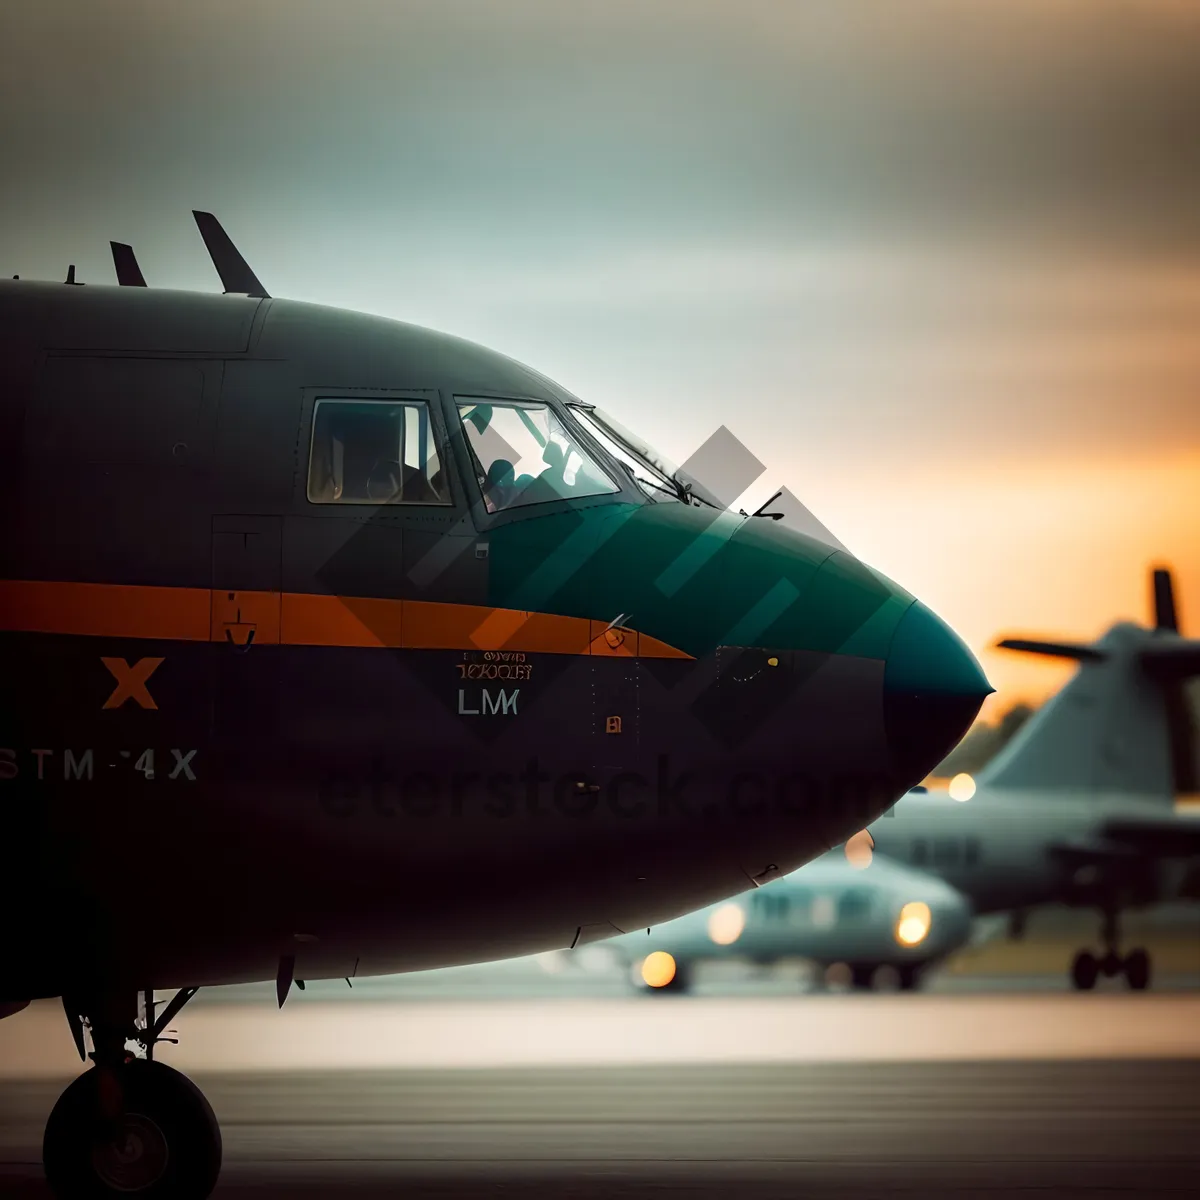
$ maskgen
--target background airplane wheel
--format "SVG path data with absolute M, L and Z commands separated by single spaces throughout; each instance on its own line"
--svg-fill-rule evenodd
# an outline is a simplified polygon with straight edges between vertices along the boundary
M 1095 985 L 1099 972 L 1099 964 L 1095 956 L 1089 951 L 1084 950 L 1078 953 L 1073 961 L 1071 973 L 1073 983 L 1076 990 L 1091 990 Z
M 1134 990 L 1145 990 L 1150 983 L 1151 965 L 1149 955 L 1144 949 L 1139 948 L 1130 952 L 1124 963 L 1124 969 L 1128 986 Z
M 123 1097 L 123 1114 L 117 1118 L 116 1135 L 104 1126 L 100 1101 L 103 1070 L 96 1067 L 77 1078 L 60 1097 L 48 1119 L 43 1142 L 43 1162 L 50 1189 L 63 1200 L 102 1200 L 131 1196 L 146 1200 L 205 1200 L 215 1188 L 221 1165 L 222 1145 L 218 1123 L 205 1097 L 186 1076 L 159 1062 L 136 1060 L 116 1069 Z
M 876 978 L 876 964 L 853 964 L 851 968 L 851 986 L 856 990 L 869 991 L 874 990 Z

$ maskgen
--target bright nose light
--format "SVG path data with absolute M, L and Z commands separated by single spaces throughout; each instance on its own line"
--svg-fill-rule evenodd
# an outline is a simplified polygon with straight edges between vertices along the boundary
M 895 929 L 895 937 L 898 943 L 904 946 L 916 946 L 928 935 L 931 923 L 931 914 L 928 905 L 915 901 L 904 904 Z
M 874 844 L 872 836 L 866 829 L 855 834 L 845 843 L 844 850 L 847 859 L 851 866 L 857 869 L 865 869 L 872 861 Z
M 976 784 L 972 776 L 966 773 L 956 774 L 951 780 L 948 789 L 950 797 L 956 801 L 965 802 L 972 798 L 976 790 Z
M 714 910 L 708 919 L 707 930 L 711 941 L 717 945 L 724 946 L 734 943 L 742 934 L 745 924 L 745 915 L 741 907 L 735 903 L 728 903 Z
M 647 956 L 642 965 L 641 972 L 643 980 L 648 986 L 656 988 L 667 986 L 674 978 L 676 971 L 675 961 L 671 955 L 664 951 L 656 951 Z

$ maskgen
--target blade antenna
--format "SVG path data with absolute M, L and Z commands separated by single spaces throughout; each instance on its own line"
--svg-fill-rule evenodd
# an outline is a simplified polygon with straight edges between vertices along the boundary
M 210 213 L 193 210 L 193 215 L 226 294 L 237 293 L 259 298 L 270 298 L 269 294 L 262 285 L 214 215 Z
M 110 240 L 110 246 L 117 278 L 119 286 L 131 286 L 146 287 L 147 284 L 131 245 Z

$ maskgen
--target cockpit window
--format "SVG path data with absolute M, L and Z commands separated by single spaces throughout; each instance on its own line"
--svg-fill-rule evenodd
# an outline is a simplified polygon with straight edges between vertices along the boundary
M 605 413 L 595 407 L 581 404 L 570 404 L 570 411 L 610 454 L 620 462 L 642 490 L 652 497 L 686 501 L 686 494 L 674 477 L 677 468 Z
M 459 409 L 475 461 L 488 513 L 552 500 L 616 494 L 620 489 L 584 448 L 577 443 L 549 405 L 532 402 L 481 400 L 459 402 Z
M 427 403 L 417 400 L 357 400 L 321 399 L 315 404 L 307 496 L 310 502 L 324 504 L 451 504 L 450 493 L 435 445 Z

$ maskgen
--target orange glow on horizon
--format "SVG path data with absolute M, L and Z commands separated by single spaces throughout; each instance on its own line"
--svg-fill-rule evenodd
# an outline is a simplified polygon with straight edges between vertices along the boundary
M 1172 569 L 1181 632 L 1200 637 L 1200 452 L 1192 450 L 1125 460 L 1104 456 L 1052 460 L 1038 447 L 1026 462 L 996 460 L 983 451 L 978 459 L 871 464 L 849 484 L 814 476 L 813 463 L 804 472 L 819 485 L 802 494 L 853 552 L 919 597 L 957 631 L 978 658 L 996 692 L 985 701 L 979 719 L 992 724 L 1018 702 L 1038 705 L 1062 687 L 1075 671 L 1075 664 L 996 648 L 997 640 L 1011 635 L 1091 642 L 1117 621 L 1152 622 L 1150 570 L 1161 565 Z

